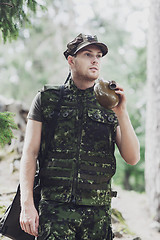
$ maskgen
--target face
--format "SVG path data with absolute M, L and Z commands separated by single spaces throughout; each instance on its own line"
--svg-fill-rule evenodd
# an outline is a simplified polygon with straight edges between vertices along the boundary
M 100 49 L 100 48 L 95 45 L 91 45 L 89 46 L 88 46 L 79 51 L 75 57 L 71 57 L 72 61 L 70 62 L 69 63 L 72 71 L 73 79 L 83 80 L 90 81 L 94 81 L 99 77 L 100 65 L 100 61 L 102 57 L 102 53 Z

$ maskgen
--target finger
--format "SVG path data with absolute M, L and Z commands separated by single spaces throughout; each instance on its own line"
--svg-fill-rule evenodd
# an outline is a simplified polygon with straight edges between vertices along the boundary
M 26 231 L 24 222 L 20 217 L 20 225 L 22 230 L 25 231 Z
M 38 232 L 39 220 L 39 216 L 37 215 L 35 219 L 35 221 L 31 222 L 30 223 L 30 231 L 31 233 L 29 234 L 36 236 L 38 236 Z
M 115 91 L 124 91 L 124 89 L 120 87 L 116 87 Z
M 26 224 L 24 220 L 23 219 L 22 213 L 20 216 L 20 225 L 22 229 L 22 230 L 26 232 Z
M 25 231 L 25 227 L 23 223 L 20 224 L 22 230 Z
M 24 231 L 29 234 L 32 235 L 32 229 L 31 231 L 32 227 L 30 223 L 26 223 L 25 226 L 25 230 Z
M 116 90 L 116 92 L 115 90 L 116 94 L 124 95 L 124 91 L 120 90 Z
M 36 219 L 35 223 L 36 231 L 37 236 L 38 236 L 38 232 L 39 222 L 39 216 L 37 216 Z
M 125 93 L 122 87 L 121 89 L 117 89 L 116 88 L 115 93 L 121 97 L 125 96 Z
M 36 219 L 35 222 L 35 223 L 31 225 L 31 231 L 32 235 L 37 236 L 38 236 L 38 232 L 39 220 L 38 223 Z
M 31 225 L 30 226 L 31 235 L 37 236 L 37 231 L 36 230 L 35 223 Z

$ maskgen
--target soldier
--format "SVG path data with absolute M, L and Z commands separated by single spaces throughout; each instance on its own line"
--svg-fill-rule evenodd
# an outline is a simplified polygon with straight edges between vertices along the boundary
M 43 158 L 46 147 L 47 136 L 49 132 L 48 125 L 49 119 L 56 106 L 59 96 L 59 87 L 47 87 L 37 94 L 31 106 L 28 117 L 24 147 L 21 162 L 20 178 L 21 192 L 21 209 L 20 223 L 23 230 L 28 233 L 37 237 L 38 240 L 51 240 L 55 239 L 64 240 L 92 240 L 113 239 L 111 224 L 111 199 L 115 194 L 111 189 L 111 179 L 116 170 L 116 162 L 114 154 L 115 144 L 116 143 L 123 159 L 129 164 L 134 165 L 139 161 L 140 155 L 139 144 L 129 118 L 126 106 L 126 98 L 122 87 L 118 86 L 116 92 L 120 98 L 119 104 L 114 109 L 110 110 L 104 108 L 97 102 L 94 91 L 95 80 L 99 77 L 101 58 L 107 54 L 108 50 L 107 46 L 103 43 L 98 42 L 97 36 L 79 34 L 74 40 L 68 43 L 67 49 L 64 53 L 69 65 L 71 72 L 68 81 L 65 85 L 63 97 L 55 131 L 50 141 L 47 151 L 47 155 Z M 42 156 L 41 159 L 43 165 L 40 170 L 41 192 L 41 199 L 39 205 L 39 215 L 34 205 L 33 196 L 33 185 L 37 158 L 39 151 L 41 145 Z

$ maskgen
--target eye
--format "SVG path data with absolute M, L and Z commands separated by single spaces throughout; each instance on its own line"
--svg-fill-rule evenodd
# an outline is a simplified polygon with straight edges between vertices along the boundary
M 89 53 L 85 53 L 86 56 L 91 57 L 91 54 Z
M 98 57 L 96 58 L 102 58 L 102 55 L 100 54 L 96 56 Z

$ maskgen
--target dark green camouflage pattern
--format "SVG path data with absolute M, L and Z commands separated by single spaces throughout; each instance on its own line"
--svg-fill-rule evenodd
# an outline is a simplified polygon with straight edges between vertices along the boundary
M 49 201 L 40 201 L 40 220 L 39 235 L 38 240 L 55 240 L 53 239 L 62 240 L 112 240 L 113 238 L 110 223 L 110 210 L 105 206 L 86 206 L 76 205 L 69 203 L 52 203 Z
M 114 151 L 116 128 L 118 124 L 117 119 L 112 110 L 107 110 L 100 106 L 96 99 L 93 87 L 85 90 L 78 89 L 71 80 L 66 84 L 64 98 L 61 108 L 57 126 L 55 130 L 54 138 L 52 139 L 47 159 L 43 159 L 43 167 L 41 171 L 42 199 L 45 200 L 51 200 L 61 202 L 72 202 L 78 205 L 102 206 L 103 205 L 109 206 L 110 204 L 112 194 L 110 181 L 116 170 L 116 161 L 114 155 Z M 47 87 L 41 94 L 41 100 L 43 121 L 42 138 L 42 153 L 45 148 L 45 135 L 47 131 L 47 124 L 59 98 L 59 87 Z
M 92 45 L 93 45 L 93 44 L 97 46 L 101 49 L 103 56 L 107 54 L 108 52 L 108 47 L 103 43 L 98 42 L 97 36 L 96 35 L 92 36 L 90 35 L 86 35 L 81 33 L 81 34 L 78 35 L 74 40 L 70 41 L 67 45 L 67 49 L 64 53 L 64 55 L 66 58 L 67 59 L 69 55 L 74 56 L 78 51 L 87 46 Z

